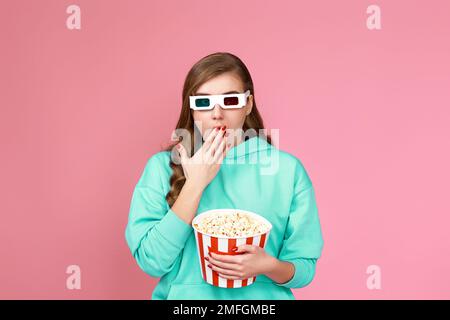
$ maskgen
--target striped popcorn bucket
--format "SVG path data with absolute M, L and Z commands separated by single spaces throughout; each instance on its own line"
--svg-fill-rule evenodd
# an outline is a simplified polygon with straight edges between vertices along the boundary
M 197 215 L 192 222 L 197 245 L 199 261 L 203 278 L 206 282 L 214 286 L 225 288 L 236 288 L 248 286 L 255 282 L 257 276 L 241 280 L 233 280 L 220 277 L 218 273 L 207 267 L 208 262 L 204 258 L 208 256 L 209 252 L 225 255 L 235 255 L 242 254 L 231 251 L 232 248 L 245 244 L 255 245 L 264 248 L 266 244 L 272 225 L 268 220 L 253 212 L 237 209 L 216 209 L 203 212 Z M 200 220 L 210 214 L 219 213 L 226 214 L 235 212 L 244 213 L 254 218 L 254 219 L 267 225 L 268 227 L 266 232 L 262 234 L 256 234 L 251 236 L 237 237 L 229 237 L 221 235 L 217 235 L 207 234 L 196 229 L 195 226 Z

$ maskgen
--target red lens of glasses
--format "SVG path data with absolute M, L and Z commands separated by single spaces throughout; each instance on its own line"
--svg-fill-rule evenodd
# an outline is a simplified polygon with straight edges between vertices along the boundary
M 239 101 L 238 97 L 228 97 L 224 98 L 224 105 L 227 106 L 233 106 L 238 105 Z

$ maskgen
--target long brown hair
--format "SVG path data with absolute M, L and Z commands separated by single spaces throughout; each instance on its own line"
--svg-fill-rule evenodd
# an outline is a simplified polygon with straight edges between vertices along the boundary
M 244 92 L 248 89 L 253 96 L 253 106 L 251 112 L 246 117 L 242 129 L 244 133 L 249 129 L 253 129 L 258 133 L 260 129 L 264 129 L 263 121 L 258 111 L 256 104 L 253 82 L 250 74 L 244 63 L 236 56 L 230 53 L 224 52 L 217 52 L 206 56 L 194 64 L 185 78 L 182 95 L 182 105 L 181 112 L 175 129 L 187 129 L 191 135 L 190 146 L 183 144 L 189 156 L 195 154 L 194 145 L 194 132 L 195 126 L 192 111 L 189 104 L 189 96 L 194 95 L 199 87 L 204 83 L 213 78 L 224 73 L 233 72 L 240 78 L 244 86 Z M 171 208 L 174 204 L 186 180 L 181 164 L 175 164 L 171 156 L 170 165 L 173 171 L 170 181 L 170 189 L 166 196 L 166 200 Z M 163 150 L 166 151 L 172 151 L 175 145 L 182 141 L 180 139 Z M 271 144 L 271 138 L 268 134 L 263 136 L 267 142 Z

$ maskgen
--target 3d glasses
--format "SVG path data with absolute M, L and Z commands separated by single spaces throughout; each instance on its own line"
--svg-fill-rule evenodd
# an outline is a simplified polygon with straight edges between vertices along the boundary
M 245 106 L 247 101 L 247 97 L 251 94 L 249 89 L 245 93 L 235 94 L 214 95 L 192 96 L 189 97 L 190 103 L 190 108 L 194 110 L 212 110 L 217 103 L 224 109 L 232 109 L 241 108 Z

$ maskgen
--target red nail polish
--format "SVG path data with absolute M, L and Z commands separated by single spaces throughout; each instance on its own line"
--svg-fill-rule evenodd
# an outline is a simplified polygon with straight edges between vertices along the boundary
M 233 253 L 235 251 L 237 251 L 237 249 L 239 248 L 236 247 L 232 248 Z
M 208 266 L 210 269 L 212 267 L 209 263 Z
M 205 257 L 205 260 L 209 261 L 209 257 Z

